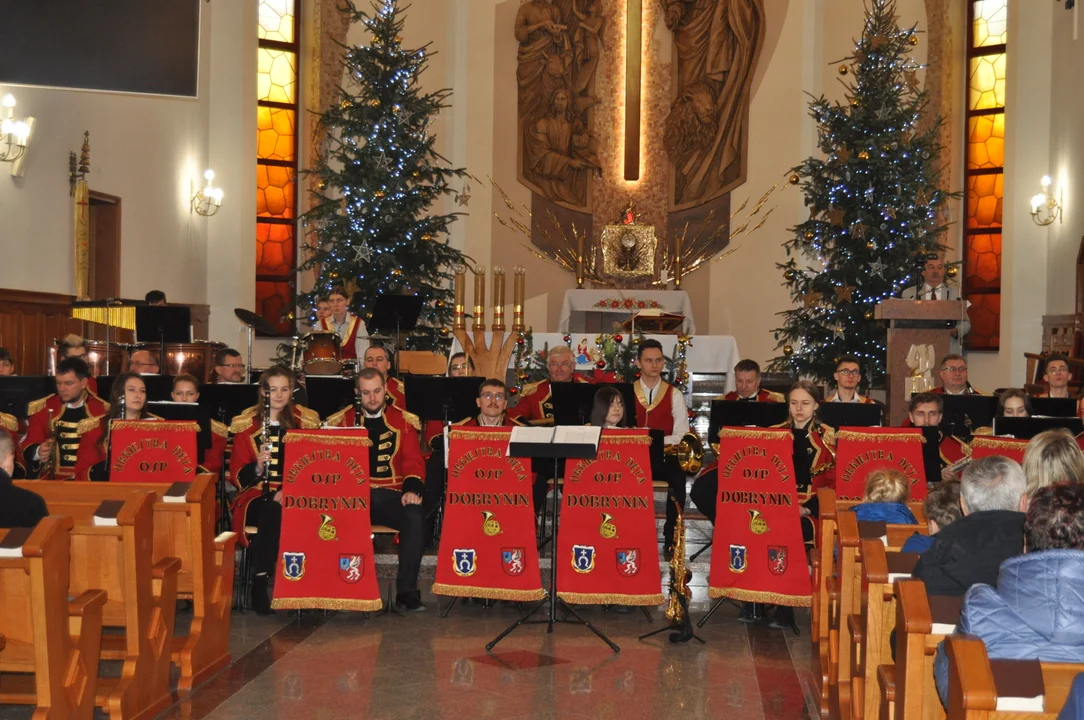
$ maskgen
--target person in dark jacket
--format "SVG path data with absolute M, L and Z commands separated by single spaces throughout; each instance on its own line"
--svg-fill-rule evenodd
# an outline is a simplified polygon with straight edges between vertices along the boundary
M 1019 507 L 1026 490 L 1026 481 L 1021 466 L 1012 459 L 994 455 L 973 461 L 964 472 L 961 482 L 961 509 L 963 517 L 937 533 L 929 550 L 923 554 L 914 568 L 913 577 L 924 581 L 928 595 L 961 597 L 971 586 L 979 583 L 992 584 L 996 583 L 1001 562 L 1022 553 L 1024 516 Z
M 871 471 L 866 479 L 863 502 L 852 507 L 859 521 L 882 521 L 895 524 L 917 524 L 917 521 L 907 504 L 910 497 L 910 483 L 906 475 L 900 471 L 889 468 L 881 468 Z
M 48 515 L 47 505 L 41 496 L 31 491 L 13 485 L 12 476 L 15 466 L 15 444 L 8 433 L 0 433 L 0 528 L 34 528 L 41 519 Z
M 928 534 L 924 535 L 917 532 L 907 539 L 902 547 L 900 552 L 921 554 L 927 551 L 931 546 L 938 532 L 954 522 L 961 517 L 960 500 L 960 482 L 941 482 L 930 487 L 924 505 L 924 509 L 927 520 Z
M 995 588 L 987 584 L 974 585 L 965 595 L 955 633 L 972 635 L 984 641 L 988 656 L 993 659 L 1037 659 L 1050 662 L 1084 663 L 1084 598 L 1079 591 L 1084 584 L 1084 487 L 1075 483 L 1042 487 L 1031 497 L 1024 527 L 1026 554 L 1008 559 L 1002 563 Z M 948 659 L 942 641 L 935 659 L 935 680 L 943 703 L 948 700 Z

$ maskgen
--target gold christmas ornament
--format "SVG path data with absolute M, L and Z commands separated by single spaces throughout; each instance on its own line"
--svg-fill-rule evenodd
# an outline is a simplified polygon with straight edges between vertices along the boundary
M 946 270 L 947 277 L 955 278 L 959 273 L 959 267 L 955 265 L 950 265 Z
M 872 320 L 875 314 L 871 311 L 867 311 L 863 314 L 863 318 L 866 320 Z
M 421 236 L 421 240 L 424 241 L 430 241 L 433 239 L 432 235 L 431 235 L 427 233 L 422 235 Z
M 859 159 L 864 160 L 868 160 L 869 158 L 869 154 L 867 151 L 863 150 L 858 153 L 858 155 Z
M 838 73 L 842 76 L 848 75 L 849 71 L 849 70 L 847 66 L 845 65 L 840 65 L 838 69 Z
M 381 103 L 379 99 L 373 98 L 375 99 L 370 100 L 369 105 L 372 107 L 379 107 Z
M 804 239 L 809 240 L 813 240 L 815 236 L 814 232 L 810 230 L 806 230 L 803 235 Z
M 796 271 L 792 269 L 788 269 L 784 274 L 785 279 L 789 281 L 793 281 L 797 275 Z
M 793 347 L 789 345 L 785 345 L 783 348 L 783 352 L 784 356 L 789 357 L 793 355 Z
M 324 180 L 320 180 L 317 184 L 319 189 L 323 190 L 327 188 L 327 182 Z
M 379 190 L 374 192 L 374 197 L 378 199 L 380 199 L 384 197 L 385 193 L 382 191 L 380 191 Z
M 913 35 L 908 39 L 908 43 L 913 46 L 917 46 L 918 45 L 920 41 L 918 36 L 917 35 Z
M 352 106 L 352 102 L 350 100 L 346 99 L 347 100 L 343 100 L 341 104 L 341 108 L 344 110 L 348 109 Z
M 789 178 L 789 183 L 793 185 L 799 184 L 800 178 L 798 174 L 792 174 Z
M 871 251 L 876 249 L 876 244 L 872 240 L 868 242 L 867 241 L 866 248 Z

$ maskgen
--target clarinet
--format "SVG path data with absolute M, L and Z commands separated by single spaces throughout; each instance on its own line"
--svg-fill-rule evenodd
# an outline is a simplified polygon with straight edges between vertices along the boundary
M 118 411 L 117 417 L 113 420 L 109 421 L 106 430 L 107 435 L 106 444 L 107 457 L 106 460 L 106 469 L 107 477 L 111 470 L 112 449 L 111 438 L 112 425 L 115 420 L 126 420 L 126 398 L 124 393 L 121 393 L 117 403 Z
M 353 407 L 355 414 L 354 426 L 359 427 L 363 425 L 363 411 L 360 393 L 355 393 Z
M 270 437 L 271 429 L 271 403 L 270 394 L 268 393 L 264 397 L 263 414 L 263 425 L 261 431 L 261 437 L 260 448 L 267 444 Z M 264 466 L 261 476 L 263 487 L 263 495 L 270 495 L 270 460 Z

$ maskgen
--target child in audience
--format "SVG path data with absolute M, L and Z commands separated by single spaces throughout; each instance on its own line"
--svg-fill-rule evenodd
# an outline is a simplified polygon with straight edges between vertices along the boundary
M 897 524 L 917 524 L 917 520 L 906 504 L 910 496 L 910 482 L 906 475 L 900 471 L 888 468 L 881 468 L 871 471 L 866 479 L 864 496 L 861 504 L 855 505 L 853 509 L 859 521 L 880 521 Z
M 901 549 L 902 552 L 922 554 L 932 545 L 936 533 L 961 517 L 960 501 L 960 482 L 946 482 L 931 486 L 924 504 L 928 528 L 928 535 L 924 535 L 917 532 L 906 541 Z
M 1031 497 L 1042 487 L 1063 483 L 1084 483 L 1084 455 L 1072 434 L 1064 428 L 1056 428 L 1039 433 L 1028 442 L 1021 465 L 1027 481 L 1027 497 Z M 1021 511 L 1027 509 L 1025 501 Z

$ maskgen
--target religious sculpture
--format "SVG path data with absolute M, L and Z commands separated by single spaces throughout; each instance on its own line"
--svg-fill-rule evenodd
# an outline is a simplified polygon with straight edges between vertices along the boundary
M 765 31 L 765 19 L 762 0 L 663 0 L 665 25 L 673 34 L 677 67 L 675 95 L 664 128 L 664 144 L 673 165 L 671 211 L 703 204 L 723 194 L 744 181 L 750 87 Z
M 577 210 L 589 208 L 590 174 L 599 169 L 589 129 L 589 110 L 598 101 L 591 94 L 600 53 L 603 49 L 602 32 L 604 23 L 599 0 L 525 0 L 518 10 L 514 30 L 518 42 L 517 69 L 520 158 L 520 180 L 537 193 L 552 201 Z

